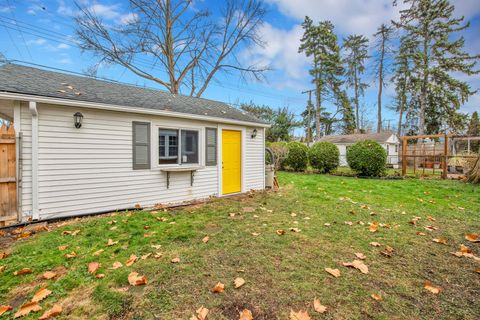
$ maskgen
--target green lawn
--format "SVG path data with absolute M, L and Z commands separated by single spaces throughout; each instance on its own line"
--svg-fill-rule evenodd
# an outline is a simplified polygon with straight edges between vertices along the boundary
M 36 319 L 56 302 L 64 308 L 60 319 L 188 319 L 202 305 L 210 310 L 207 319 L 238 319 L 240 311 L 246 308 L 252 311 L 254 319 L 288 319 L 290 310 L 307 310 L 312 319 L 480 319 L 480 274 L 475 272 L 480 266 L 480 262 L 472 258 L 453 256 L 450 252 L 458 251 L 461 243 L 471 248 L 475 256 L 480 256 L 480 243 L 466 242 L 465 234 L 480 232 L 480 188 L 454 181 L 430 180 L 366 180 L 335 176 L 280 173 L 281 190 L 277 193 L 256 193 L 247 197 L 218 199 L 208 204 L 168 211 L 119 213 L 115 215 L 80 219 L 21 240 L 0 249 L 11 254 L 0 262 L 6 269 L 0 276 L 0 305 L 12 305 L 13 311 L 0 318 L 9 320 L 23 303 L 29 301 L 37 290 L 45 286 L 53 293 L 40 302 L 43 310 L 25 318 Z M 355 253 L 363 253 L 370 273 L 364 274 L 355 269 L 344 267 L 341 263 L 356 260 Z M 127 279 L 132 270 L 146 276 L 149 282 L 143 286 L 130 286 Z M 161 253 L 161 257 L 150 256 L 128 267 L 124 264 L 132 253 L 139 257 L 149 253 Z M 86 271 L 88 262 L 102 263 L 97 273 L 106 275 L 100 280 Z M 316 296 L 327 309 L 325 314 L 316 313 L 311 304 Z M 434 294 L 424 288 L 425 280 L 442 289 L 439 294 Z M 41 280 L 41 274 L 52 269 L 58 274 L 54 280 Z M 210 291 L 218 281 L 226 284 L 223 294 Z M 29 267 L 34 273 L 15 277 L 12 272 Z M 342 276 L 335 278 L 324 271 L 326 267 L 340 270 Z M 247 283 L 235 290 L 233 282 L 236 277 L 243 277 Z M 379 222 L 378 232 L 369 232 L 368 222 Z M 390 257 L 381 254 L 387 244 L 394 249 Z M 448 239 L 447 245 L 432 242 L 433 237 Z M 81 230 L 76 236 L 61 234 L 66 231 Z M 114 261 L 122 262 L 123 267 L 111 270 Z M 378 302 L 370 297 L 374 292 L 384 299 Z M 64 255 L 74 251 L 77 257 L 68 259 Z M 119 243 L 111 246 L 106 245 L 109 238 Z M 415 226 L 409 222 L 415 217 L 420 217 Z M 439 228 L 433 231 L 425 230 L 427 225 Z M 57 248 L 63 245 L 70 246 L 64 252 Z M 181 262 L 172 264 L 171 259 L 179 257 Z M 379 242 L 381 247 L 373 247 L 369 242 Z M 100 249 L 105 250 L 98 256 L 91 255 Z M 276 230 L 285 230 L 287 234 L 277 235 Z M 210 238 L 206 244 L 201 240 L 206 236 Z M 288 231 L 299 227 L 300 232 Z

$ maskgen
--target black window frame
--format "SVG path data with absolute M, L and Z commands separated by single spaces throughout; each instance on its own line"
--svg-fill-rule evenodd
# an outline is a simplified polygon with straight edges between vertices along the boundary
M 141 170 L 150 169 L 151 167 L 151 126 L 150 122 L 133 121 L 132 124 L 132 166 L 133 170 Z M 140 164 L 136 163 L 136 146 L 147 146 L 147 164 Z M 138 126 L 147 126 L 147 143 L 138 143 L 136 140 L 137 131 L 136 128 Z

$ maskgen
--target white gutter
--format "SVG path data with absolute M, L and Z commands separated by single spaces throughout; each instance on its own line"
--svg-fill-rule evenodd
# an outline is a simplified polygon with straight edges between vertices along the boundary
M 162 116 L 196 120 L 209 121 L 213 122 L 247 126 L 254 127 L 269 128 L 270 124 L 265 124 L 247 121 L 243 121 L 230 119 L 226 119 L 212 116 L 183 113 L 164 110 L 158 110 L 125 106 L 90 102 L 75 100 L 40 96 L 25 94 L 2 92 L 0 92 L 0 98 L 22 100 L 40 103 L 53 104 L 67 106 L 85 107 L 87 108 L 126 112 L 146 114 L 157 115 Z
M 31 133 L 32 145 L 31 149 L 32 165 L 32 216 L 33 220 L 38 220 L 40 217 L 38 207 L 38 143 L 39 137 L 38 116 L 37 103 L 34 101 L 29 101 L 29 109 L 32 116 L 31 121 Z

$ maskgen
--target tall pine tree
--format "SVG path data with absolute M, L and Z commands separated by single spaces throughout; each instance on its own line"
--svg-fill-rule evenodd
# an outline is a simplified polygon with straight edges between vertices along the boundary
M 469 23 L 463 24 L 464 18 L 453 18 L 454 7 L 448 0 L 399 0 L 408 7 L 400 12 L 400 21 L 392 21 L 395 26 L 405 32 L 405 38 L 414 48 L 409 57 L 414 62 L 411 72 L 415 74 L 416 81 L 413 90 L 418 100 L 418 134 L 426 133 L 428 127 L 436 129 L 431 132 L 440 129 L 438 122 L 445 123 L 452 122 L 460 106 L 467 101 L 469 97 L 475 93 L 467 83 L 455 77 L 454 72 L 469 75 L 477 74 L 478 70 L 474 70 L 478 56 L 473 56 L 463 51 L 465 42 L 463 37 L 453 37 L 458 33 L 469 27 Z
M 346 51 L 344 61 L 346 65 L 346 70 L 347 86 L 354 89 L 354 96 L 353 100 L 355 105 L 356 131 L 360 130 L 359 115 L 359 102 L 360 96 L 363 96 L 365 90 L 368 86 L 366 83 L 362 82 L 362 76 L 365 71 L 365 64 L 367 59 L 369 58 L 368 53 L 368 40 L 365 36 L 355 35 L 349 35 L 344 41 L 343 47 Z

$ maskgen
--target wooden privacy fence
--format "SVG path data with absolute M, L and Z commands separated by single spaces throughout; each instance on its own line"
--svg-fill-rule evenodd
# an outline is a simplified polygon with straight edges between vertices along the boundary
M 16 222 L 18 217 L 17 208 L 17 190 L 16 167 L 16 142 L 15 131 L 12 124 L 9 128 L 5 124 L 0 127 L 0 227 L 8 225 Z

